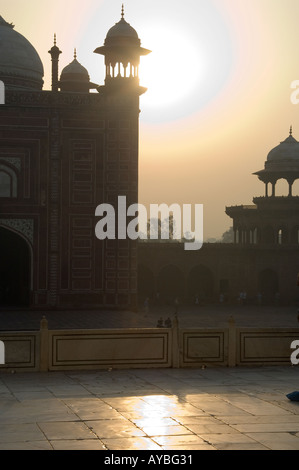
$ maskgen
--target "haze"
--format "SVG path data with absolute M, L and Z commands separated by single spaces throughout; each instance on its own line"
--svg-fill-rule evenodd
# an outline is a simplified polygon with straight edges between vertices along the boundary
M 204 239 L 219 238 L 231 225 L 231 221 L 225 214 L 225 205 L 251 204 L 253 196 L 264 195 L 264 186 L 252 173 L 263 168 L 268 152 L 288 136 L 290 125 L 293 125 L 293 136 L 299 140 L 299 106 L 291 103 L 291 82 L 299 78 L 298 24 L 299 0 L 183 0 L 126 0 L 125 5 L 125 19 L 136 29 L 143 47 L 150 49 L 153 53 L 141 61 L 141 85 L 148 88 L 147 95 L 141 97 L 140 131 L 139 202 L 146 206 L 155 203 L 204 204 Z M 45 68 L 44 89 L 50 89 L 51 73 L 51 61 L 48 52 L 53 43 L 53 34 L 57 34 L 57 44 L 62 52 L 59 71 L 73 59 L 73 49 L 77 48 L 77 58 L 88 70 L 92 81 L 99 84 L 104 83 L 104 66 L 101 58 L 93 53 L 94 49 L 103 44 L 107 32 L 120 18 L 122 1 L 110 0 L 62 0 L 0 0 L 0 14 L 33 44 L 42 59 Z M 293 193 L 299 194 L 298 185 Z

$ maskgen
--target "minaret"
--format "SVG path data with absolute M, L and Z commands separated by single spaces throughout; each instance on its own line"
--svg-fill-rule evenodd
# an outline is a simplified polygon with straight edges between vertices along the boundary
M 56 45 L 56 34 L 54 34 L 54 46 L 50 49 L 49 54 L 51 55 L 52 63 L 52 91 L 57 92 L 59 87 L 59 74 L 58 70 L 59 56 L 62 53 Z
M 105 59 L 106 74 L 104 92 L 113 93 L 121 91 L 132 91 L 137 92 L 140 96 L 147 89 L 139 86 L 139 73 L 140 57 L 148 54 L 152 51 L 141 47 L 141 42 L 137 33 L 124 18 L 124 6 L 122 6 L 120 21 L 113 26 L 108 32 L 105 41 L 104 46 L 97 48 L 94 52 L 98 54 L 104 55 Z
M 299 153 L 299 143 L 293 136 L 293 128 L 291 124 L 289 132 L 289 136 L 277 146 L 271 150 L 267 157 L 267 161 L 265 163 L 264 169 L 254 173 L 261 181 L 265 183 L 265 196 L 266 198 L 270 197 L 268 187 L 270 183 L 272 186 L 272 190 L 271 197 L 276 198 L 275 188 L 277 183 L 280 179 L 284 179 L 288 182 L 289 188 L 288 197 L 292 197 L 292 187 L 295 180 L 299 179 L 299 161 L 298 157 Z

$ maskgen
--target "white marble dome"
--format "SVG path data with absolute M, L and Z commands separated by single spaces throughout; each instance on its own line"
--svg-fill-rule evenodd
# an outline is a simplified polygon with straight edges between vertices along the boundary
M 8 23 L 0 16 L 0 78 L 8 89 L 33 89 L 38 90 L 42 89 L 43 83 L 44 69 L 40 58 L 36 50 L 26 38 L 15 30 L 13 25 Z

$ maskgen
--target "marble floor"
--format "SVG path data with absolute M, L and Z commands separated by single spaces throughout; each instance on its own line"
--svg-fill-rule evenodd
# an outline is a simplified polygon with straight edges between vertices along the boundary
M 0 450 L 94 450 L 127 451 L 148 450 L 153 451 L 182 450 L 299 450 L 299 403 L 289 401 L 285 394 L 299 389 L 299 368 L 288 366 L 244 368 L 169 369 L 149 369 L 37 373 L 0 373 Z

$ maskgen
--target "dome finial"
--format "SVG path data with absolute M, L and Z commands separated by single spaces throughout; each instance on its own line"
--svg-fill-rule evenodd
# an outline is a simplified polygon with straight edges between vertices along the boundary
M 74 50 L 74 59 L 77 59 L 77 55 L 76 48 Z
M 289 135 L 292 136 L 292 126 L 291 124 L 290 129 Z
M 124 18 L 124 4 L 122 4 L 121 17 L 123 20 Z
M 54 46 L 56 46 L 56 33 L 54 33 Z

